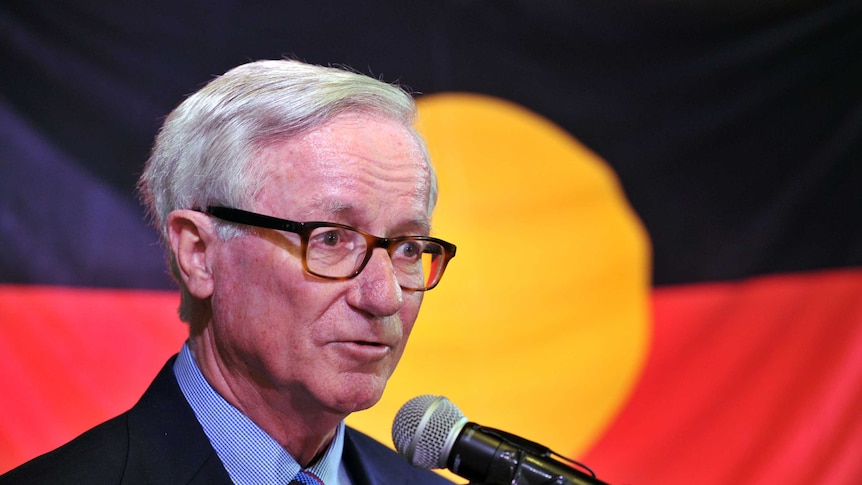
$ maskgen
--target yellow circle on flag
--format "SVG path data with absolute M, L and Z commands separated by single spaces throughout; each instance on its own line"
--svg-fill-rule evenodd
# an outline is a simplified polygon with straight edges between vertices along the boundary
M 408 399 L 421 394 L 445 395 L 462 410 L 470 421 L 504 430 L 542 444 L 564 455 L 576 456 L 590 445 L 617 413 L 633 387 L 646 356 L 649 340 L 650 245 L 646 232 L 629 205 L 614 173 L 604 161 L 553 123 L 517 105 L 491 97 L 468 94 L 438 94 L 419 98 L 419 129 L 427 141 L 439 179 L 440 195 L 431 233 L 459 246 L 439 286 L 427 294 L 405 355 L 376 407 L 349 417 L 348 422 L 391 446 L 390 429 L 396 412 Z

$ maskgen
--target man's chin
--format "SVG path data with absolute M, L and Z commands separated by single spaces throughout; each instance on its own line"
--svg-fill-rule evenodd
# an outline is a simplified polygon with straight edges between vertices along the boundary
M 366 376 L 362 379 L 354 380 L 344 388 L 339 399 L 337 399 L 337 408 L 346 414 L 359 411 L 365 410 L 375 405 L 381 398 L 385 388 L 386 380 L 379 377 Z

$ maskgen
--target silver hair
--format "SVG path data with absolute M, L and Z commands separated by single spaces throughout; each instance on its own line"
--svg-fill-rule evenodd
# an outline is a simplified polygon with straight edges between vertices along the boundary
M 213 80 L 186 99 L 169 114 L 155 141 L 152 152 L 138 183 L 138 190 L 154 225 L 159 231 L 167 251 L 172 274 L 180 286 L 182 294 L 180 317 L 187 322 L 190 317 L 190 297 L 179 276 L 175 258 L 168 242 L 166 222 L 169 212 L 180 209 L 199 209 L 213 204 L 244 208 L 264 184 L 265 180 L 253 162 L 257 154 L 267 146 L 314 130 L 341 114 L 352 112 L 370 113 L 394 120 L 411 130 L 425 155 L 432 177 L 429 214 L 437 201 L 437 183 L 425 143 L 413 126 L 417 113 L 413 97 L 401 88 L 346 69 L 320 66 L 285 59 L 257 61 L 238 66 Z M 236 226 L 219 224 L 219 237 L 226 238 L 238 235 Z

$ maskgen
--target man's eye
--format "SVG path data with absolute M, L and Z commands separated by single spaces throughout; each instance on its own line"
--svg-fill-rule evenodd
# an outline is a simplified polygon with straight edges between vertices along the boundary
M 333 246 L 338 244 L 341 239 L 340 234 L 335 230 L 331 230 L 324 233 L 321 238 L 321 242 L 326 245 Z
M 322 228 L 319 232 L 315 232 L 312 236 L 310 242 L 313 246 L 328 247 L 335 247 L 349 243 L 351 239 L 345 230 L 337 228 Z
M 422 252 L 422 248 L 418 241 L 407 241 L 402 243 L 398 246 L 397 253 L 397 257 L 409 260 L 413 260 L 417 259 L 421 256 Z

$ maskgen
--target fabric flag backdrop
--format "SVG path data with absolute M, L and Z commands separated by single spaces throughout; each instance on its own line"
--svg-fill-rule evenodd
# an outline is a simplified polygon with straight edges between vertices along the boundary
M 26 2 L 11 0 L 0 7 L 0 473 L 131 407 L 167 358 L 178 350 L 187 330 L 176 318 L 177 293 L 164 268 L 162 253 L 134 195 L 134 184 L 163 116 L 211 77 L 247 60 L 290 56 L 316 63 L 344 65 L 411 89 L 420 104 L 420 124 L 439 172 L 442 193 L 434 232 L 460 245 L 442 285 L 429 294 L 406 354 L 379 406 L 351 417 L 350 423 L 386 442 L 397 407 L 416 394 L 446 394 L 473 421 L 519 434 L 586 463 L 604 480 L 614 484 L 862 483 L 862 193 L 862 5 L 859 1 L 563 2 L 314 2 Z

